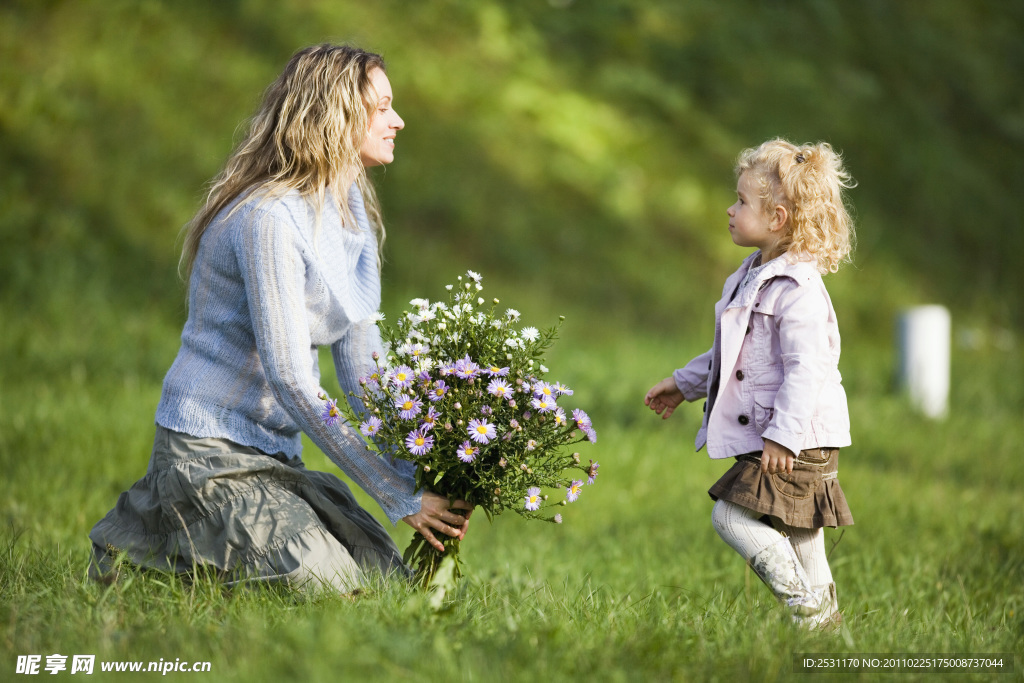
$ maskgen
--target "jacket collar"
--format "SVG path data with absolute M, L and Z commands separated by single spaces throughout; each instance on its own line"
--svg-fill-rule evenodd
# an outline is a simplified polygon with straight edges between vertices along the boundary
M 787 277 L 793 280 L 798 286 L 802 286 L 819 276 L 815 261 L 812 257 L 794 258 L 787 253 L 770 261 L 758 272 L 753 281 L 748 283 L 740 290 L 729 304 L 728 308 L 748 306 L 766 282 L 777 277 Z M 760 253 L 755 251 L 746 258 L 737 271 L 738 279 L 737 285 L 742 283 Z

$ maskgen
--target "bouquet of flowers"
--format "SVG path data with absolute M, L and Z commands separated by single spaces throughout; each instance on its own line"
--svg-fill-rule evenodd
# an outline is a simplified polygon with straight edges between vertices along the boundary
M 378 325 L 388 351 L 383 359 L 374 353 L 376 369 L 370 376 L 360 379 L 361 394 L 353 398 L 366 409 L 358 415 L 348 402 L 321 396 L 326 402 L 323 419 L 333 421 L 344 415 L 364 436 L 368 449 L 416 463 L 416 486 L 481 508 L 489 518 L 510 509 L 525 517 L 561 523 L 561 514 L 550 514 L 550 508 L 563 506 L 578 499 L 585 483 L 594 484 L 599 465 L 595 460 L 583 465 L 579 454 L 565 448 L 580 442 L 597 442 L 590 417 L 580 408 L 568 412 L 558 401 L 574 394 L 570 388 L 550 379 L 541 359 L 556 337 L 558 325 L 543 332 L 531 326 L 520 327 L 520 313 L 513 309 L 500 310 L 498 300 L 481 298 L 481 275 L 471 271 L 455 285 L 448 285 L 448 303 L 413 299 L 414 310 L 405 313 L 392 328 L 378 313 Z M 425 586 L 433 577 L 443 557 L 453 557 L 455 577 L 461 575 L 458 558 L 459 539 L 440 535 L 446 551 L 443 555 L 417 533 L 405 553 L 405 561 L 415 570 L 417 581 Z

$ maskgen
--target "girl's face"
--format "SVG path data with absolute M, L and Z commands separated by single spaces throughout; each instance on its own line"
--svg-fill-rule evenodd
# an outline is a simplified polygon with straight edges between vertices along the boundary
M 390 163 L 394 160 L 395 139 L 398 131 L 404 128 L 404 122 L 393 108 L 393 95 L 391 85 L 384 71 L 378 67 L 369 72 L 370 81 L 377 96 L 377 106 L 371 118 L 365 138 L 360 149 L 360 157 L 365 168 Z
M 737 184 L 737 201 L 727 209 L 730 234 L 735 244 L 746 247 L 756 247 L 764 254 L 769 254 L 781 235 L 781 231 L 777 225 L 778 219 L 775 214 L 766 214 L 763 209 L 756 181 L 748 171 L 740 175 Z

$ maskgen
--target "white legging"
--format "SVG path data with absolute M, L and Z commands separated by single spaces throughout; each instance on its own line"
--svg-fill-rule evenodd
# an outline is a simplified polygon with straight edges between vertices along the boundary
M 814 589 L 832 584 L 833 579 L 825 551 L 823 528 L 805 529 L 787 526 L 777 518 L 772 517 L 772 526 L 760 520 L 762 514 L 731 502 L 719 499 L 714 505 L 712 513 L 712 523 L 721 538 L 748 562 L 763 549 L 780 541 L 784 535 L 788 537 L 795 553 Z

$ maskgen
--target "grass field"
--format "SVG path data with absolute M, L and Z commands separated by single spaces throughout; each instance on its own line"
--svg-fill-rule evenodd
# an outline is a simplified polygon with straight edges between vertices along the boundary
M 476 521 L 464 546 L 467 578 L 438 611 L 403 585 L 385 585 L 356 598 L 304 598 L 278 590 L 225 590 L 208 578 L 190 584 L 156 573 L 131 574 L 109 587 L 85 580 L 89 528 L 145 469 L 162 372 L 177 348 L 177 322 L 141 310 L 104 318 L 87 309 L 60 308 L 64 325 L 45 310 L 4 329 L 0 399 L 0 452 L 4 530 L 0 538 L 0 678 L 11 681 L 18 655 L 95 654 L 98 661 L 210 661 L 212 674 L 170 674 L 170 679 L 251 680 L 505 680 L 587 678 L 602 680 L 790 680 L 799 653 L 1018 653 L 1013 679 L 1020 680 L 1024 613 L 1024 512 L 1021 501 L 1024 390 L 1018 382 L 1024 362 L 1019 348 L 956 349 L 951 417 L 937 424 L 916 416 L 890 390 L 887 352 L 846 334 L 843 368 L 851 401 L 855 445 L 843 453 L 841 478 L 858 524 L 844 532 L 826 531 L 846 625 L 841 635 L 806 634 L 791 627 L 764 587 L 711 529 L 706 488 L 724 468 L 691 449 L 700 406 L 690 406 L 663 424 L 639 401 L 646 387 L 698 349 L 647 335 L 597 334 L 568 325 L 549 365 L 577 391 L 573 401 L 593 414 L 601 439 L 586 455 L 601 461 L 601 476 L 566 513 L 564 525 L 528 524 L 515 516 Z M 307 443 L 306 461 L 313 468 L 338 471 Z M 404 546 L 411 532 L 398 527 L 395 538 Z M 129 680 L 132 675 L 108 673 L 110 680 Z M 3 319 L 18 320 L 8 305 Z M 930 676 L 900 673 L 899 680 Z
M 1013 653 L 1016 671 L 997 680 L 1024 680 L 1024 359 L 1020 213 L 1013 198 L 1024 195 L 1023 4 L 995 0 L 857 3 L 678 0 L 371 2 L 348 0 L 189 2 L 162 0 L 0 1 L 0 540 L 0 681 L 15 680 L 18 656 L 94 654 L 99 661 L 210 661 L 210 674 L 171 674 L 168 679 L 232 681 L 439 680 L 817 680 L 793 670 L 799 653 Z M 565 511 L 564 525 L 528 524 L 514 515 L 475 523 L 463 548 L 467 577 L 440 610 L 402 585 L 384 585 L 357 598 L 307 598 L 276 590 L 225 590 L 215 582 L 129 572 L 112 587 L 87 582 L 88 530 L 146 469 L 161 381 L 178 348 L 185 301 L 175 276 L 175 235 L 196 209 L 203 187 L 225 159 L 238 125 L 296 48 L 325 40 L 359 44 L 384 53 L 405 120 L 398 162 L 375 174 L 389 230 L 383 286 L 389 315 L 433 279 L 478 269 L 535 325 L 565 313 L 567 324 L 549 365 L 596 421 L 601 478 Z M 691 449 L 701 406 L 688 406 L 664 424 L 640 404 L 649 385 L 708 346 L 714 294 L 742 256 L 725 236 L 724 210 L 733 200 L 732 163 L 740 149 L 775 136 L 832 141 L 861 185 L 852 193 L 859 235 L 855 266 L 825 280 L 840 316 L 854 445 L 843 452 L 841 478 L 857 524 L 826 535 L 847 626 L 839 636 L 792 630 L 764 587 L 712 530 L 706 489 L 726 467 Z M 892 316 L 900 307 L 944 302 L 954 313 L 953 392 L 949 419 L 935 423 L 916 416 L 893 390 Z M 307 464 L 338 472 L 307 443 Z M 928 673 L 898 673 L 890 678 L 936 680 Z M 96 680 L 132 680 L 132 675 L 95 673 Z M 394 529 L 400 547 L 412 532 Z

